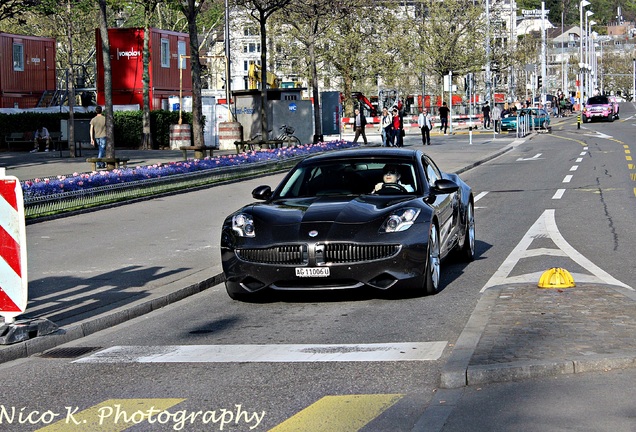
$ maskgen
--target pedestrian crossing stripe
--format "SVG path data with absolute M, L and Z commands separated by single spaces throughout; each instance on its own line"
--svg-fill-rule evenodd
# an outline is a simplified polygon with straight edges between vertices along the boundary
M 149 410 L 156 416 L 159 412 L 164 411 L 186 400 L 184 399 L 110 399 L 79 412 L 78 408 L 66 407 L 65 413 L 56 413 L 62 418 L 54 423 L 39 429 L 35 432 L 84 432 L 88 431 L 97 432 L 120 432 L 142 422 L 157 421 L 157 417 L 148 416 Z
M 293 432 L 297 431 L 312 432 L 353 432 L 359 430 L 401 399 L 405 395 L 399 394 L 364 394 L 356 395 L 326 396 L 283 422 L 268 432 Z
M 173 346 L 114 346 L 74 361 L 74 363 L 200 363 L 263 362 L 346 362 L 417 361 L 430 361 L 439 359 L 447 345 L 447 341 L 430 342 L 385 343 L 367 344 L 270 344 L 234 345 L 195 345 Z
M 65 412 L 57 413 L 49 411 L 30 416 L 28 422 L 33 425 L 40 423 L 50 423 L 35 432 L 121 432 L 138 425 L 156 430 L 188 430 L 192 428 L 197 430 L 202 426 L 207 429 L 232 430 L 233 426 L 245 430 L 258 430 L 266 415 L 265 411 L 250 411 L 238 404 L 231 408 L 211 408 L 207 411 L 181 409 L 175 406 L 187 400 L 176 398 L 145 398 L 143 399 L 110 399 L 81 411 L 76 407 L 65 407 Z M 356 394 L 349 395 L 326 396 L 271 429 L 270 432 L 288 432 L 301 430 L 307 432 L 351 432 L 358 431 L 403 398 L 405 394 Z M 55 422 L 48 420 L 55 418 Z

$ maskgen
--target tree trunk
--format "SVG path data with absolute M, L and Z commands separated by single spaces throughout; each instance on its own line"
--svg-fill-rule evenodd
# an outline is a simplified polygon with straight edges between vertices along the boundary
M 321 113 L 318 82 L 315 49 L 315 40 L 308 45 L 309 54 L 311 65 L 310 64 L 311 72 L 312 88 L 314 112 L 315 133 L 313 139 L 314 143 L 320 142 L 324 140 L 322 132 Z
M 104 71 L 104 81 L 105 103 L 103 114 L 106 119 L 106 132 L 107 140 L 105 156 L 111 158 L 115 158 L 114 135 L 114 119 L 112 107 L 112 73 L 110 57 L 110 49 L 106 9 L 106 0 L 99 0 L 99 29 L 102 42 L 102 55 Z
M 68 95 L 69 115 L 68 126 L 68 133 L 67 140 L 69 148 L 70 157 L 75 157 L 74 119 L 74 86 L 73 53 L 72 33 L 71 26 L 71 1 L 68 0 L 67 5 L 67 31 L 68 53 L 68 83 L 67 87 Z
M 145 15 L 144 37 L 143 46 L 143 97 L 142 130 L 141 148 L 147 150 L 153 148 L 150 119 L 149 79 L 149 64 L 150 58 L 149 47 L 150 29 L 148 21 L 149 21 L 149 11 Z
M 261 137 L 265 140 L 269 138 L 268 135 L 267 102 L 267 73 L 268 75 L 267 66 L 267 50 L 266 27 L 266 19 L 262 10 L 259 19 L 260 26 L 261 46 L 261 93 L 260 104 L 261 126 Z
M 198 34 L 195 17 L 188 19 L 188 23 L 191 53 L 190 52 L 192 85 L 192 120 L 193 118 L 192 130 L 193 144 L 196 146 L 204 146 L 204 131 L 201 94 L 201 67 L 199 53 Z

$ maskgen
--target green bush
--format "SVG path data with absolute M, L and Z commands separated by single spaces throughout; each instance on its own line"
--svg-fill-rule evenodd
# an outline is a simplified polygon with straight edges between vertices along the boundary
M 60 130 L 60 121 L 69 119 L 68 113 L 44 113 L 22 112 L 24 113 L 6 114 L 0 113 L 0 137 L 2 141 L 2 148 L 7 149 L 5 137 L 12 132 L 33 132 L 40 126 L 44 126 L 51 132 L 56 132 Z M 140 148 L 142 140 L 142 111 L 115 111 L 114 116 L 114 140 L 116 148 Z M 177 124 L 179 119 L 179 112 L 175 111 L 155 110 L 150 112 L 151 133 L 153 140 L 153 149 L 169 146 L 170 124 Z M 94 117 L 95 113 L 74 113 L 74 119 L 89 119 Z M 182 112 L 182 123 L 192 125 L 192 114 L 187 112 Z

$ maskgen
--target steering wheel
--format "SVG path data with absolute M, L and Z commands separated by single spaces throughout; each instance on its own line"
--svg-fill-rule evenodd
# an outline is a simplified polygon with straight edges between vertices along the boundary
M 398 191 L 402 193 L 406 193 L 408 192 L 405 187 L 398 183 L 384 183 L 381 190 L 388 190 L 393 189 Z

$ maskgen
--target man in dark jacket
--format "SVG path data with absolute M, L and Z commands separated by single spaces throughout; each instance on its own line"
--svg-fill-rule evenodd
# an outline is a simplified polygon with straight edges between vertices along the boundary
M 354 123 L 355 134 L 353 142 L 356 143 L 360 135 L 362 135 L 365 146 L 368 144 L 366 135 L 365 130 L 367 122 L 365 116 L 361 113 L 359 109 L 355 108 Z

